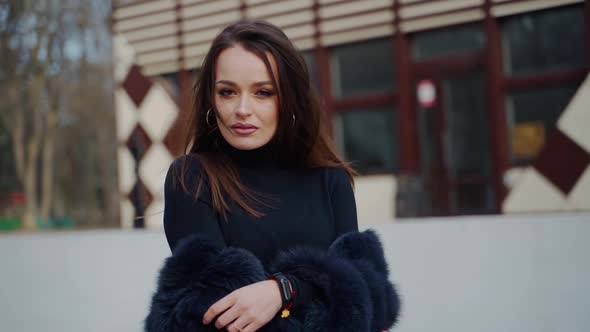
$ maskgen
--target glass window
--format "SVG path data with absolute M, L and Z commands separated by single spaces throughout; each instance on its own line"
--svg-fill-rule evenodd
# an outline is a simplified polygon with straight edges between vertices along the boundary
M 167 74 L 162 74 L 160 75 L 161 79 L 157 81 L 163 85 L 166 90 L 174 97 L 178 97 L 180 89 L 180 85 L 178 81 L 178 73 L 165 73 Z
M 343 151 L 346 159 L 353 163 L 353 167 L 362 173 L 371 172 L 396 171 L 399 167 L 399 146 L 397 136 L 397 114 L 389 107 L 376 108 L 348 111 L 339 113 L 336 119 L 336 135 L 340 147 Z
M 504 50 L 504 66 L 506 74 L 511 75 L 526 74 L 543 71 L 584 66 L 586 57 L 584 44 L 584 15 L 582 6 L 572 6 L 530 13 L 507 18 L 502 21 L 503 46 Z
M 488 126 L 486 107 L 485 81 L 482 74 L 473 74 L 468 76 L 446 79 L 443 85 L 446 119 L 446 150 L 448 162 L 448 172 L 452 177 L 481 176 L 489 175 L 490 171 L 489 150 L 487 126 Z
M 478 24 L 453 27 L 424 32 L 415 34 L 412 39 L 412 47 L 413 55 L 416 60 L 424 60 L 437 57 L 458 54 L 468 51 L 474 51 L 482 49 L 485 45 L 485 36 Z
M 317 70 L 317 64 L 314 57 L 313 50 L 309 50 L 302 53 L 305 62 L 308 68 L 309 73 L 310 81 L 313 87 L 318 91 L 320 91 L 319 76 L 318 77 L 319 74 Z
M 555 88 L 548 88 L 531 90 L 522 92 L 512 93 L 508 95 L 506 100 L 507 104 L 508 119 L 510 126 L 510 138 L 512 157 L 513 163 L 520 163 L 528 161 L 536 156 L 554 130 L 558 119 L 560 115 L 574 95 L 577 89 L 577 85 L 571 85 Z
M 386 38 L 334 47 L 331 50 L 331 60 L 330 58 L 332 92 L 334 96 L 338 97 L 391 91 L 395 84 L 394 79 L 393 52 L 392 42 L 390 38 Z

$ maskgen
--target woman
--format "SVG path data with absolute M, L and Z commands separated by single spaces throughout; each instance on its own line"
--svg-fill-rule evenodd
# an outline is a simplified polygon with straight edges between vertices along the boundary
M 146 322 L 146 331 L 213 331 L 220 329 L 231 331 L 379 331 L 393 326 L 398 312 L 398 298 L 388 279 L 387 267 L 380 244 L 373 232 L 358 233 L 355 203 L 351 184 L 354 171 L 336 155 L 323 130 L 319 105 L 312 91 L 305 63 L 284 33 L 273 25 L 261 21 L 245 20 L 228 26 L 216 37 L 205 59 L 195 87 L 195 100 L 186 143 L 186 155 L 175 160 L 168 172 L 165 185 L 164 227 L 173 255 L 165 262 Z

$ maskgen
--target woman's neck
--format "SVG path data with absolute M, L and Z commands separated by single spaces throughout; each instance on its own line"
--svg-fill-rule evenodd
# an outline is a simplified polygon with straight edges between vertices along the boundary
M 279 168 L 279 164 L 277 152 L 271 142 L 261 147 L 251 150 L 243 150 L 235 148 L 228 143 L 224 141 L 222 148 L 238 167 L 249 168 L 274 169 Z

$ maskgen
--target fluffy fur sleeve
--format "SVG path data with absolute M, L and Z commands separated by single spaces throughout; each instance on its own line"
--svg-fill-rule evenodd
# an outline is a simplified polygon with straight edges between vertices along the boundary
M 317 251 L 306 248 L 298 248 L 281 254 L 271 269 L 292 275 L 312 284 L 319 294 L 317 300 L 308 307 L 303 324 L 305 332 L 333 331 L 346 332 L 373 331 L 380 332 L 392 327 L 396 322 L 400 307 L 398 295 L 393 285 L 388 281 L 389 273 L 381 244 L 376 234 L 372 231 L 348 233 L 337 239 L 327 251 Z
M 337 239 L 326 252 L 303 247 L 280 253 L 269 272 L 282 272 L 308 282 L 316 289 L 313 300 L 304 309 L 288 319 L 275 318 L 261 330 L 269 332 L 290 330 L 287 326 L 294 323 L 304 332 L 378 332 L 391 327 L 396 322 L 400 302 L 393 286 L 388 280 L 389 274 L 381 244 L 375 233 L 368 231 L 361 233 L 355 232 L 346 234 Z M 235 290 L 247 285 L 267 279 L 268 275 L 257 258 L 246 250 L 219 246 L 199 236 L 191 236 L 181 242 L 171 257 L 166 260 L 160 274 L 156 291 L 153 296 L 150 311 L 145 322 L 145 330 L 149 332 L 194 332 L 217 331 L 213 325 L 203 326 L 201 322 L 205 312 L 213 303 Z
M 153 296 L 150 311 L 145 323 L 145 330 L 149 332 L 173 332 L 189 331 L 193 332 L 208 331 L 217 331 L 213 325 L 206 326 L 202 324 L 203 315 L 212 304 L 234 290 L 258 281 L 266 279 L 264 270 L 258 259 L 252 254 L 245 250 L 228 247 L 222 247 L 198 236 L 190 236 L 182 241 L 178 246 L 171 257 L 167 258 L 160 273 L 156 292 Z

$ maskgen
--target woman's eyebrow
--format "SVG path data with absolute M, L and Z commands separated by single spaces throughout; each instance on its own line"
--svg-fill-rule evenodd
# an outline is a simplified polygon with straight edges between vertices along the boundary
M 235 82 L 226 80 L 220 80 L 215 83 L 216 84 L 225 84 L 230 86 L 237 87 L 237 85 Z M 270 85 L 274 84 L 270 81 L 259 81 L 261 82 L 256 82 L 252 84 L 254 86 L 259 86 Z

